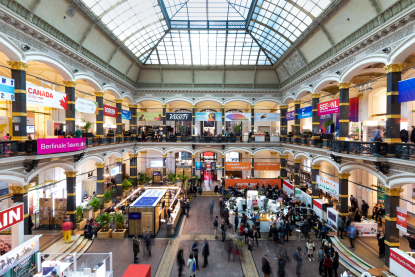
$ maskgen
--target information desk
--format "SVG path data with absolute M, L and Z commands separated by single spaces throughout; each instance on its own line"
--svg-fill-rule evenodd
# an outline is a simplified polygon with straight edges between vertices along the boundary
M 265 142 L 265 134 L 254 134 L 255 138 L 255 142 Z
M 352 221 L 351 226 L 354 226 L 357 230 L 359 234 L 357 235 L 362 236 L 376 236 L 377 234 L 377 227 L 378 227 L 377 223 L 373 220 L 362 220 L 362 222 L 353 222 Z

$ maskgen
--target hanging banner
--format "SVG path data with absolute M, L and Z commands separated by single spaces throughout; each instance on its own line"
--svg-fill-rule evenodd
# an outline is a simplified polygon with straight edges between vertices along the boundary
M 124 110 L 122 108 L 122 119 L 128 120 L 132 120 L 132 113 L 130 111 Z
M 0 231 L 1 231 L 10 227 L 18 223 L 23 221 L 23 204 L 20 204 L 4 210 L 0 212 Z
M 339 98 L 332 100 L 321 103 L 318 103 L 318 107 L 317 110 L 318 116 L 324 115 L 328 114 L 339 113 L 339 106 L 340 102 Z
M 117 118 L 118 116 L 118 109 L 115 107 L 109 106 L 104 104 L 103 107 L 103 115 L 106 116 Z
M 3 100 L 7 100 L 14 101 L 15 99 L 15 95 L 14 88 L 15 90 L 14 83 L 14 79 L 12 79 L 5 77 L 1 77 L 0 92 L 0 99 Z
M 401 230 L 407 233 L 407 212 L 406 210 L 399 207 L 397 207 L 397 216 L 396 227 Z
M 382 206 L 385 202 L 385 193 L 384 186 L 380 180 L 378 180 L 377 185 L 377 204 L 382 204 Z
M 79 97 L 76 97 L 75 100 L 75 111 L 80 112 L 91 114 L 98 114 L 98 107 L 97 102 L 89 100 L 84 99 Z
M 222 115 L 221 113 L 217 113 L 201 112 L 196 112 L 195 115 L 195 121 L 221 121 L 221 117 Z
M 2 266 L 0 269 L 0 276 L 2 276 L 10 270 L 17 266 L 19 264 L 27 259 L 39 251 L 39 239 L 40 235 L 31 238 L 5 254 L 0 257 L 0 263 Z M 17 276 L 11 274 L 5 276 Z M 23 276 L 31 276 L 29 275 L 20 275 Z
M 225 115 L 225 121 L 247 121 L 251 119 L 251 114 L 249 113 L 229 113 Z
M 82 150 L 86 149 L 86 137 L 81 138 L 54 138 L 38 139 L 36 140 L 37 146 L 37 154 L 45 154 L 62 153 Z
M 161 113 L 153 112 L 138 112 L 137 115 L 137 120 L 140 121 L 161 121 L 162 119 L 162 115 Z
M 300 108 L 299 111 L 299 116 L 298 114 L 299 119 L 307 118 L 312 117 L 312 106 L 307 106 L 309 107 Z
M 166 113 L 166 121 L 192 121 L 192 113 Z
M 201 162 L 196 162 L 196 170 L 201 170 Z
M 281 188 L 281 179 L 225 179 L 225 188 L 229 188 L 229 186 L 237 187 L 242 189 L 249 188 L 256 188 L 257 184 L 259 188 L 263 188 L 261 186 L 268 187 L 269 184 L 272 187 L 276 187 Z
M 327 192 L 335 196 L 335 197 L 339 197 L 339 184 L 335 182 L 324 178 L 318 175 L 317 176 L 317 187 L 322 190 Z
M 359 99 L 358 97 L 354 97 L 349 99 L 349 122 L 358 122 L 359 106 Z
M 285 119 L 285 121 L 288 121 L 295 120 L 295 111 L 289 111 L 291 112 L 286 112 Z
M 280 169 L 280 163 L 274 162 L 255 162 L 254 165 L 254 170 L 268 170 L 279 171 Z
M 250 170 L 251 168 L 251 163 L 249 162 L 225 162 L 225 170 Z
M 255 113 L 254 116 L 254 121 L 267 121 L 269 122 L 280 121 L 280 113 Z
M 323 219 L 322 202 L 320 199 L 313 199 L 313 210 L 320 219 Z
M 415 99 L 415 78 L 411 78 L 403 81 L 399 81 L 398 86 L 399 95 L 398 96 L 398 102 L 400 103 L 414 101 Z
M 32 104 L 67 110 L 68 108 L 68 94 L 62 93 L 45 88 L 41 87 L 28 83 L 26 83 L 27 96 L 26 94 L 27 103 Z

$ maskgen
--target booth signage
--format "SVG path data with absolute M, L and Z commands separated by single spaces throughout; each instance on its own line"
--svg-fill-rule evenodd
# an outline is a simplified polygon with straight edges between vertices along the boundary
M 137 120 L 140 121 L 161 121 L 162 119 L 162 115 L 160 113 L 154 112 L 140 112 L 138 113 L 137 114 Z
M 86 138 L 84 137 L 82 138 L 55 138 L 37 139 L 37 154 L 48 154 L 68 152 L 77 151 L 86 149 Z
M 312 203 L 312 199 L 313 200 L 311 196 L 301 190 L 302 189 L 295 188 L 295 197 L 300 199 L 302 203 L 306 203 L 307 208 L 308 207 L 311 207 Z
M 0 212 L 0 231 L 1 231 L 10 227 L 18 223 L 23 221 L 23 204 L 18 204 L 20 205 L 17 205 L 7 209 Z
M 317 107 L 317 115 L 319 116 L 328 114 L 339 113 L 339 106 L 340 102 L 339 98 L 332 100 L 321 103 L 318 103 Z
M 76 97 L 75 104 L 75 111 L 80 112 L 82 112 L 90 114 L 98 114 L 98 109 L 97 102 L 89 100 L 84 99 L 79 97 Z
M 329 193 L 337 197 L 339 197 L 339 184 L 335 182 L 324 178 L 318 175 L 317 176 L 317 185 L 318 189 L 320 189 Z
M 408 211 L 399 207 L 397 207 L 397 218 L 396 227 L 404 232 L 409 234 L 411 235 L 415 235 L 415 214 Z
M 397 248 L 390 248 L 390 257 L 389 270 L 396 276 L 414 276 L 415 274 L 415 259 L 410 256 L 405 252 Z
M 249 113 L 229 113 L 225 115 L 225 121 L 247 121 L 251 119 L 251 114 Z
M 163 161 L 150 161 L 150 166 L 153 167 L 163 167 Z
M 308 106 L 308 107 L 301 108 L 299 109 L 298 118 L 301 119 L 312 117 L 312 106 Z
M 399 93 L 398 98 L 398 102 L 401 103 L 413 101 L 415 100 L 415 78 L 411 78 L 403 81 L 399 81 L 398 88 Z
M 274 162 L 255 162 L 254 165 L 254 169 L 257 170 L 268 170 L 279 171 L 280 169 L 280 163 Z
M 192 121 L 192 113 L 166 113 L 166 120 L 169 121 Z
M 262 186 L 266 187 L 269 185 L 272 187 L 276 187 L 281 188 L 281 179 L 225 179 L 225 188 L 229 188 L 229 186 L 237 187 L 240 188 L 244 189 L 248 187 L 249 188 L 255 188 L 257 184 L 260 189 Z
M 254 121 L 268 121 L 272 122 L 276 121 L 280 121 L 280 113 L 255 113 L 254 116 Z
M 201 162 L 196 162 L 196 170 L 201 170 Z
M 130 111 L 124 110 L 122 108 L 122 119 L 128 120 L 132 120 L 132 113 Z
M 225 170 L 250 170 L 251 168 L 251 163 L 249 162 L 225 162 Z
M 221 117 L 222 115 L 221 113 L 217 113 L 201 112 L 196 112 L 195 115 L 195 121 L 221 121 Z
M 328 208 L 327 211 L 327 218 L 329 225 L 333 228 L 337 229 L 337 225 L 338 213 L 335 209 L 331 208 Z
M 15 101 L 15 95 L 14 88 L 15 90 L 14 83 L 15 83 L 14 79 L 12 79 L 5 77 L 1 77 L 0 90 L 0 99 L 5 100 Z
M 0 262 L 3 266 L 0 269 L 0 276 L 20 276 L 20 275 L 14 275 L 11 271 L 9 275 L 5 275 L 9 270 L 17 271 L 16 268 L 20 263 L 22 266 L 22 262 L 36 254 L 39 250 L 39 239 L 40 235 L 34 237 L 14 248 L 5 254 L 0 257 Z M 28 275 L 21 275 L 23 276 L 30 276 Z
M 286 112 L 285 119 L 285 121 L 288 121 L 295 120 L 295 111 L 289 111 L 291 112 Z
M 320 219 L 324 218 L 323 217 L 322 204 L 321 200 L 317 199 L 313 199 L 313 210 Z
M 104 104 L 103 107 L 103 115 L 106 116 L 117 118 L 118 118 L 118 108 L 110 106 Z
M 292 193 L 294 193 L 294 186 L 288 182 L 284 180 L 283 183 L 283 191 L 289 195 Z
M 26 83 L 27 97 L 27 103 L 32 104 L 67 110 L 68 108 L 68 94 L 62 93 L 45 88 L 41 87 L 28 83 Z

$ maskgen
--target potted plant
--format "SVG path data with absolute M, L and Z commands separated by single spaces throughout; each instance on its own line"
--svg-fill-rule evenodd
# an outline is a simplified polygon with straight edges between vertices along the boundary
M 240 135 L 242 128 L 242 121 L 240 124 L 235 126 L 236 134 L 236 136 L 240 136 L 241 134 Z
M 111 215 L 105 212 L 103 213 L 102 213 L 96 218 L 96 222 L 100 224 L 101 229 L 98 231 L 97 236 L 100 239 L 107 239 L 111 236 L 112 232 L 112 231 L 110 228 L 110 223 L 112 222 L 112 218 Z
M 170 185 L 174 185 L 173 184 L 176 179 L 176 174 L 172 173 L 171 172 L 168 176 L 168 180 Z
M 180 137 L 182 135 L 182 131 L 184 126 L 180 124 L 178 124 L 177 127 L 179 135 Z
M 116 228 L 112 234 L 112 238 L 115 239 L 123 239 L 125 236 L 127 232 L 127 229 L 123 229 L 124 225 L 125 217 L 122 213 L 121 211 L 117 212 L 112 216 L 113 223 L 115 223 L 116 227 Z
M 102 202 L 100 198 L 95 197 L 90 200 L 89 204 L 93 209 L 93 218 L 96 218 L 98 215 L 102 206 Z
M 109 144 L 113 144 L 115 141 L 115 137 L 114 130 L 109 130 L 107 134 L 107 139 Z
M 325 123 L 324 124 L 325 130 L 325 134 L 323 134 L 323 139 L 333 139 L 333 135 L 329 133 L 329 128 L 333 123 L 332 119 L 326 119 Z
M 181 185 L 183 188 L 183 185 L 186 192 L 187 190 L 187 181 L 189 177 L 189 176 L 182 174 L 178 174 L 177 177 L 182 181 Z
M 137 180 L 140 186 L 143 186 L 143 183 L 147 180 L 145 179 L 146 175 L 145 173 L 144 173 L 138 173 L 138 177 Z
M 78 206 L 77 208 L 76 206 L 76 228 L 79 230 L 81 230 L 85 227 L 87 220 L 86 218 L 83 218 L 83 215 L 84 211 L 89 211 L 82 206 Z
M 305 130 L 301 136 L 301 145 L 307 145 L 308 134 L 307 130 L 306 132 Z
M 87 142 L 87 146 L 90 145 L 92 145 L 92 140 L 93 136 L 92 132 L 91 132 L 94 126 L 94 123 L 87 121 L 86 122 L 83 118 L 82 121 L 82 122 L 86 124 L 84 125 L 85 133 L 82 133 L 82 137 L 86 137 Z
M 125 131 L 124 134 L 124 142 L 129 142 L 130 140 L 130 135 L 129 131 Z
M 115 192 L 116 191 L 114 188 L 113 190 L 109 190 L 105 191 L 104 196 L 105 201 L 104 204 L 104 208 L 106 209 L 112 206 L 112 201 L 110 200 L 112 196 Z
M 133 180 L 124 179 L 122 183 L 123 198 L 124 197 L 125 197 L 128 193 L 131 187 L 133 186 L 132 181 Z

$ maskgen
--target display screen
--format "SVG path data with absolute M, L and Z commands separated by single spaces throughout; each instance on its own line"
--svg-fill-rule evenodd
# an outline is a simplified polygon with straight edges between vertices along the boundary
M 335 214 L 330 211 L 328 211 L 328 219 L 329 217 L 332 221 L 337 222 L 336 214 Z
M 215 122 L 213 121 L 204 121 L 204 127 L 214 127 L 215 126 Z
M 131 213 L 130 211 L 129 215 L 129 219 L 137 220 L 141 220 L 141 213 Z
M 111 176 L 113 176 L 119 173 L 119 167 L 117 166 L 111 169 Z
M 156 176 L 160 176 L 161 174 L 161 172 L 157 171 L 153 172 L 153 175 Z
M 35 132 L 35 126 L 33 125 L 27 125 L 27 134 L 34 134 Z
M 151 167 L 163 167 L 163 161 L 151 161 L 150 163 Z

